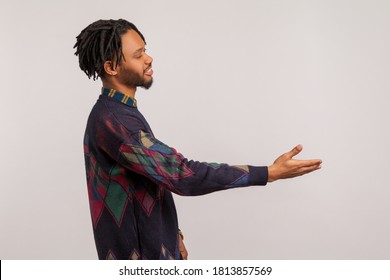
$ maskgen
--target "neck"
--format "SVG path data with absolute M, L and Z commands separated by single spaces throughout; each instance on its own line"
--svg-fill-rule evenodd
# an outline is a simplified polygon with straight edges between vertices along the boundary
M 104 82 L 103 80 L 103 87 L 106 88 L 114 89 L 134 99 L 135 98 L 136 88 L 137 87 L 129 87 L 113 82 L 105 80 Z

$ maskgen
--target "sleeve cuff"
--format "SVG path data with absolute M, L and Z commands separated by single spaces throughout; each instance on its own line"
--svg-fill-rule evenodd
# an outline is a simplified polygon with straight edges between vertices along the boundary
M 256 166 L 249 166 L 249 185 L 260 185 L 264 186 L 267 185 L 268 179 L 268 167 L 266 166 L 260 166 L 262 167 Z

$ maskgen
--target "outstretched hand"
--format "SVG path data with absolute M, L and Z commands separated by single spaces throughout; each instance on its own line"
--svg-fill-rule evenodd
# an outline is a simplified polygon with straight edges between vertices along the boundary
M 280 179 L 284 179 L 291 178 L 303 175 L 319 169 L 321 168 L 322 161 L 318 159 L 310 160 L 297 160 L 292 158 L 300 153 L 303 148 L 300 144 L 290 151 L 278 157 L 272 165 L 268 167 L 268 182 L 272 182 Z

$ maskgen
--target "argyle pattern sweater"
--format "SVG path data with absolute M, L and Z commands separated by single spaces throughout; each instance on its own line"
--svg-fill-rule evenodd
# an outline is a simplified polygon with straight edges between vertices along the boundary
M 181 259 L 179 248 L 178 221 L 172 193 L 188 196 L 202 195 L 217 191 L 253 185 L 266 185 L 268 178 L 268 167 L 242 166 L 231 166 L 226 164 L 208 163 L 189 160 L 172 148 L 155 138 L 150 126 L 137 108 L 136 100 L 112 89 L 104 88 L 89 116 L 84 138 L 84 148 L 87 184 L 94 235 L 99 259 Z

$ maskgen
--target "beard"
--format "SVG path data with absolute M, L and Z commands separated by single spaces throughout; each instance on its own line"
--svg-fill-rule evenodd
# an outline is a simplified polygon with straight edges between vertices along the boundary
M 153 77 L 150 77 L 150 79 L 145 79 L 144 74 L 143 72 L 142 75 L 138 73 L 136 73 L 128 69 L 124 69 L 124 71 L 122 70 L 124 73 L 123 84 L 129 87 L 141 87 L 145 89 L 149 89 L 152 86 L 153 82 Z

